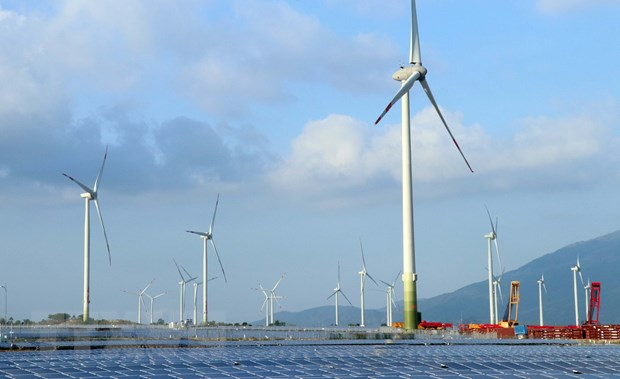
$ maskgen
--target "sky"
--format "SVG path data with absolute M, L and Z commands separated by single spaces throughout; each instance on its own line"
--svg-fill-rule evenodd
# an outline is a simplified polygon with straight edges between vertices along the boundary
M 167 293 L 154 302 L 154 318 L 179 319 L 179 277 L 173 259 L 195 276 L 202 276 L 202 240 L 185 230 L 208 230 L 219 193 L 214 239 L 227 277 L 226 283 L 211 249 L 209 255 L 209 316 L 225 323 L 261 320 L 263 296 L 256 286 L 271 287 L 285 273 L 278 290 L 282 310 L 293 311 L 334 304 L 326 299 L 336 286 L 338 263 L 341 268 L 341 288 L 355 306 L 359 306 L 360 242 L 370 276 L 391 283 L 402 268 L 400 103 L 376 127 L 373 123 L 400 86 L 390 76 L 409 59 L 410 7 L 408 0 L 328 0 L 80 1 L 0 1 L 0 284 L 7 286 L 8 316 L 38 321 L 53 313 L 82 314 L 84 204 L 80 188 L 60 174 L 66 173 L 89 185 L 94 183 L 107 145 L 109 154 L 99 185 L 99 199 L 110 245 L 111 265 L 95 210 L 91 206 L 91 317 L 137 320 L 137 292 L 152 281 L 147 294 Z M 498 246 L 506 272 L 573 242 L 590 239 L 620 229 L 619 174 L 619 69 L 620 2 L 616 0 L 417 0 L 422 61 L 428 70 L 427 82 L 475 173 L 470 173 L 417 83 L 411 92 L 416 268 L 421 299 L 450 292 L 487 277 L 487 234 L 491 229 L 484 205 L 498 221 Z M 366 308 L 385 307 L 386 288 L 367 281 Z M 185 318 L 192 317 L 193 292 L 188 287 Z M 402 300 L 402 287 L 397 280 L 396 297 Z

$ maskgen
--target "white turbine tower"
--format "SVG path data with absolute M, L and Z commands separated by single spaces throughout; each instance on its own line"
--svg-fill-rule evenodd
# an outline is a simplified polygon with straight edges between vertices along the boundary
M 193 290 L 194 288 L 193 295 L 193 301 L 194 299 L 193 306 L 193 324 L 196 325 L 197 325 L 197 290 L 199 286 L 203 284 L 202 282 L 194 282 L 193 285 Z
M 154 296 L 150 296 L 148 293 L 144 293 L 144 295 L 148 297 L 150 300 L 150 312 L 149 310 L 150 316 L 150 324 L 153 324 L 153 306 L 154 300 L 166 294 L 166 292 L 164 292 Z
M 574 291 L 575 313 L 575 320 L 576 326 L 580 325 L 578 313 L 578 303 L 577 282 L 577 273 L 579 273 L 580 278 L 583 285 L 583 279 L 579 262 L 579 258 L 577 258 L 577 262 L 576 265 L 571 268 L 571 271 L 573 271 L 574 283 Z
M 490 320 L 490 324 L 494 324 L 498 323 L 498 313 L 496 309 L 496 300 L 494 300 L 493 271 L 492 246 L 491 240 L 495 242 L 495 249 L 497 254 L 498 262 L 499 267 L 501 268 L 501 263 L 498 246 L 497 239 L 497 224 L 498 222 L 497 217 L 494 225 L 489 211 L 485 206 L 489 219 L 491 227 L 491 232 L 483 237 L 488 240 L 488 252 L 487 256 L 488 274 L 489 303 Z
M 341 289 L 340 284 L 340 265 L 338 261 L 338 276 L 337 285 L 330 296 L 328 296 L 326 300 L 327 300 L 332 297 L 335 296 L 335 326 L 339 326 L 339 294 L 342 294 L 343 296 L 351 306 L 353 306 L 352 304 Z
M 361 319 L 360 326 L 363 327 L 365 326 L 365 306 L 364 308 L 365 279 L 367 275 L 377 286 L 378 284 L 372 276 L 367 272 L 362 244 L 360 240 L 360 244 L 362 259 L 363 264 L 362 269 L 358 274 L 360 275 L 360 287 L 361 315 Z
M 217 258 L 223 274 L 225 282 L 227 282 L 227 278 L 216 247 L 213 237 L 213 230 L 217 209 L 219 202 L 219 194 L 218 194 L 214 211 L 210 226 L 208 232 L 199 232 L 195 231 L 187 230 L 187 232 L 199 235 L 203 240 L 203 312 L 203 324 L 206 325 L 208 321 L 208 312 L 207 289 L 207 242 L 210 241 L 214 251 Z
M 180 323 L 182 324 L 184 321 L 185 295 L 186 291 L 186 284 L 191 282 L 197 279 L 196 277 L 192 277 L 183 266 L 179 266 L 174 258 L 173 259 L 176 267 L 181 278 L 181 281 L 179 282 L 180 290 Z M 187 280 L 181 271 L 181 269 L 187 274 Z
M 386 310 L 387 314 L 386 315 L 386 323 L 388 327 L 391 327 L 393 323 L 392 305 L 396 305 L 394 299 L 395 295 L 394 290 L 396 282 L 398 278 L 401 274 L 400 270 L 391 285 L 383 280 L 380 281 L 387 286 L 387 292 Z
M 430 88 L 426 80 L 427 69 L 421 64 L 421 59 L 415 0 L 411 0 L 411 17 L 412 21 L 411 28 L 409 66 L 402 68 L 393 74 L 393 79 L 401 82 L 401 88 L 396 94 L 376 121 L 375 126 L 397 101 L 402 98 L 402 158 L 403 212 L 403 275 L 404 325 L 405 329 L 416 329 L 419 322 L 417 304 L 417 291 L 416 287 L 417 275 L 415 271 L 415 262 L 413 212 L 412 177 L 410 126 L 409 93 L 415 82 L 419 81 L 429 99 L 439 116 L 442 122 L 468 167 L 473 172 L 468 162 L 451 132 L 433 96 Z
M 106 148 L 102 164 L 92 189 L 82 183 L 74 178 L 64 173 L 62 174 L 82 188 L 85 191 L 80 196 L 85 199 L 85 212 L 84 235 L 84 279 L 83 302 L 83 321 L 85 322 L 89 320 L 90 286 L 90 218 L 89 213 L 90 205 L 90 201 L 94 201 L 99 219 L 104 235 L 110 266 L 111 264 L 111 255 L 106 231 L 101 213 L 98 197 L 98 188 L 107 156 L 107 146 Z
M 544 272 L 541 276 L 541 278 L 537 281 L 538 285 L 539 297 L 539 316 L 540 326 L 544 326 L 543 315 L 543 310 L 542 293 L 543 287 L 546 294 L 548 292 L 547 291 L 544 278 Z

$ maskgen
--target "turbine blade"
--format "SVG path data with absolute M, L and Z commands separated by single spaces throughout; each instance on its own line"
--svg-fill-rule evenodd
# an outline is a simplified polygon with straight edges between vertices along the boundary
M 194 231 L 188 230 L 186 230 L 186 232 L 198 235 L 204 237 L 209 237 L 209 235 L 207 233 Z
M 499 252 L 498 244 L 497 240 L 497 236 L 494 240 L 496 253 L 498 261 L 498 265 L 501 270 L 502 267 L 501 260 Z
M 339 291 L 351 306 L 353 306 L 349 299 L 348 298 L 343 291 L 339 290 L 341 291 Z
M 366 273 L 366 277 L 367 276 L 377 285 L 378 285 L 377 281 L 368 273 Z
M 580 270 L 579 271 L 578 270 L 579 274 L 582 285 L 584 285 L 584 282 L 582 274 Z
M 365 261 L 364 253 L 362 243 L 360 238 L 360 245 L 361 253 L 363 264 L 363 271 L 366 272 L 366 268 Z
M 411 0 L 412 26 L 410 38 L 410 63 L 413 64 L 417 63 L 421 63 L 420 47 L 418 30 L 416 9 L 415 0 Z
M 218 262 L 220 266 L 226 283 L 227 283 L 227 278 L 219 255 L 213 238 L 212 238 L 208 241 L 210 241 L 214 249 L 215 254 L 218 260 Z
M 328 300 L 334 296 L 337 292 L 338 292 L 340 291 L 337 290 L 333 291 L 331 295 L 326 298 L 326 300 Z
M 69 175 L 65 173 L 61 174 L 66 177 L 75 183 L 79 186 L 86 192 L 92 195 L 94 194 L 94 191 L 76 179 Z
M 271 291 L 271 292 L 275 292 L 276 288 L 277 288 L 284 277 L 285 274 L 284 273 L 276 283 Z
M 174 258 L 173 259 L 173 260 L 180 276 L 183 282 L 185 282 L 185 279 L 179 267 L 179 266 Z
M 499 284 L 499 282 L 497 287 L 498 291 L 498 292 L 500 296 L 500 301 L 503 305 L 503 297 L 501 287 Z
M 151 283 L 150 281 L 147 286 L 141 291 L 140 290 L 140 295 L 144 294 L 147 289 L 149 288 L 152 283 L 153 283 L 154 279 L 152 281 L 151 279 Z
M 382 280 L 379 281 L 381 282 L 387 286 L 390 287 L 392 286 L 388 283 Z
M 452 140 L 468 167 L 473 174 L 473 169 L 467 160 L 459 145 L 448 126 L 434 98 L 427 82 L 423 77 L 420 82 L 429 99 L 434 107 L 444 125 Z
M 209 229 L 209 235 L 212 235 L 215 219 L 216 214 L 218 205 L 219 203 L 219 195 L 218 193 L 216 203 L 212 219 Z
M 99 182 L 102 175 L 102 174 L 106 160 L 108 151 L 108 146 L 106 146 L 106 148 L 102 164 L 94 184 L 93 191 L 95 194 L 97 191 Z
M 337 284 L 338 282 L 338 286 L 339 288 L 340 280 L 340 264 L 338 260 L 338 279 Z
M 397 280 L 398 280 L 399 276 L 401 276 L 401 272 L 403 271 L 399 271 L 394 280 L 392 284 L 392 288 L 394 288 L 395 285 Z
M 403 95 L 409 91 L 415 82 L 420 76 L 420 73 L 416 71 L 404 82 L 399 90 L 375 122 L 376 126 L 381 120 L 388 112 L 392 107 Z
M 109 264 L 111 265 L 111 255 L 106 231 L 101 213 L 99 203 L 97 198 L 95 197 L 94 201 L 98 216 L 103 231 L 106 244 L 107 251 L 109 260 Z
M 548 292 L 546 288 L 546 286 L 544 282 L 544 280 L 542 284 L 542 285 L 545 292 L 547 295 Z
M 492 230 L 492 231 L 495 236 L 496 232 L 492 219 L 490 212 L 486 204 L 485 203 L 485 208 L 488 215 L 489 220 Z

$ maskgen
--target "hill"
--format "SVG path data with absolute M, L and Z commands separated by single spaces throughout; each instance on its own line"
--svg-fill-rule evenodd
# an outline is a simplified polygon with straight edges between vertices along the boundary
M 600 323 L 620 324 L 620 276 L 618 272 L 620 265 L 620 230 L 591 240 L 572 244 L 536 259 L 517 269 L 505 273 L 502 280 L 502 290 L 506 302 L 511 280 L 519 281 L 521 288 L 519 310 L 519 324 L 537 325 L 539 320 L 538 297 L 538 280 L 543 272 L 548 293 L 543 293 L 544 320 L 546 325 L 569 325 L 575 322 L 574 309 L 573 276 L 571 269 L 579 256 L 584 282 L 589 280 L 601 282 L 601 304 Z M 457 323 L 481 323 L 488 322 L 488 281 L 481 281 L 464 287 L 453 292 L 426 299 L 419 299 L 419 306 L 424 320 Z M 334 321 L 334 306 L 324 306 L 297 312 L 277 312 L 276 319 L 296 326 L 331 326 Z M 340 325 L 355 324 L 359 322 L 359 308 L 348 306 L 340 306 Z M 367 326 L 378 326 L 385 322 L 386 317 L 384 308 L 379 310 L 366 310 L 365 318 Z M 585 317 L 584 291 L 582 283 L 578 281 L 579 309 L 581 322 Z M 394 321 L 402 321 L 402 314 L 395 311 Z M 264 324 L 264 319 L 253 322 L 254 326 Z M 504 304 L 498 313 L 503 314 Z

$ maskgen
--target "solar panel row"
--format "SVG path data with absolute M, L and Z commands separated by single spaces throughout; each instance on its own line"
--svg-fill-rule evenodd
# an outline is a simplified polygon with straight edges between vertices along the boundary
M 99 378 L 103 377 L 184 378 L 200 377 L 219 378 L 423 378 L 573 378 L 577 376 L 592 378 L 620 377 L 620 346 L 507 345 L 480 345 L 458 344 L 449 346 L 443 345 L 380 344 L 324 345 L 314 344 L 308 345 L 284 343 L 280 345 L 248 345 L 201 348 L 164 348 L 128 349 L 124 348 L 93 350 L 10 352 L 0 353 L 0 376 L 11 378 Z

